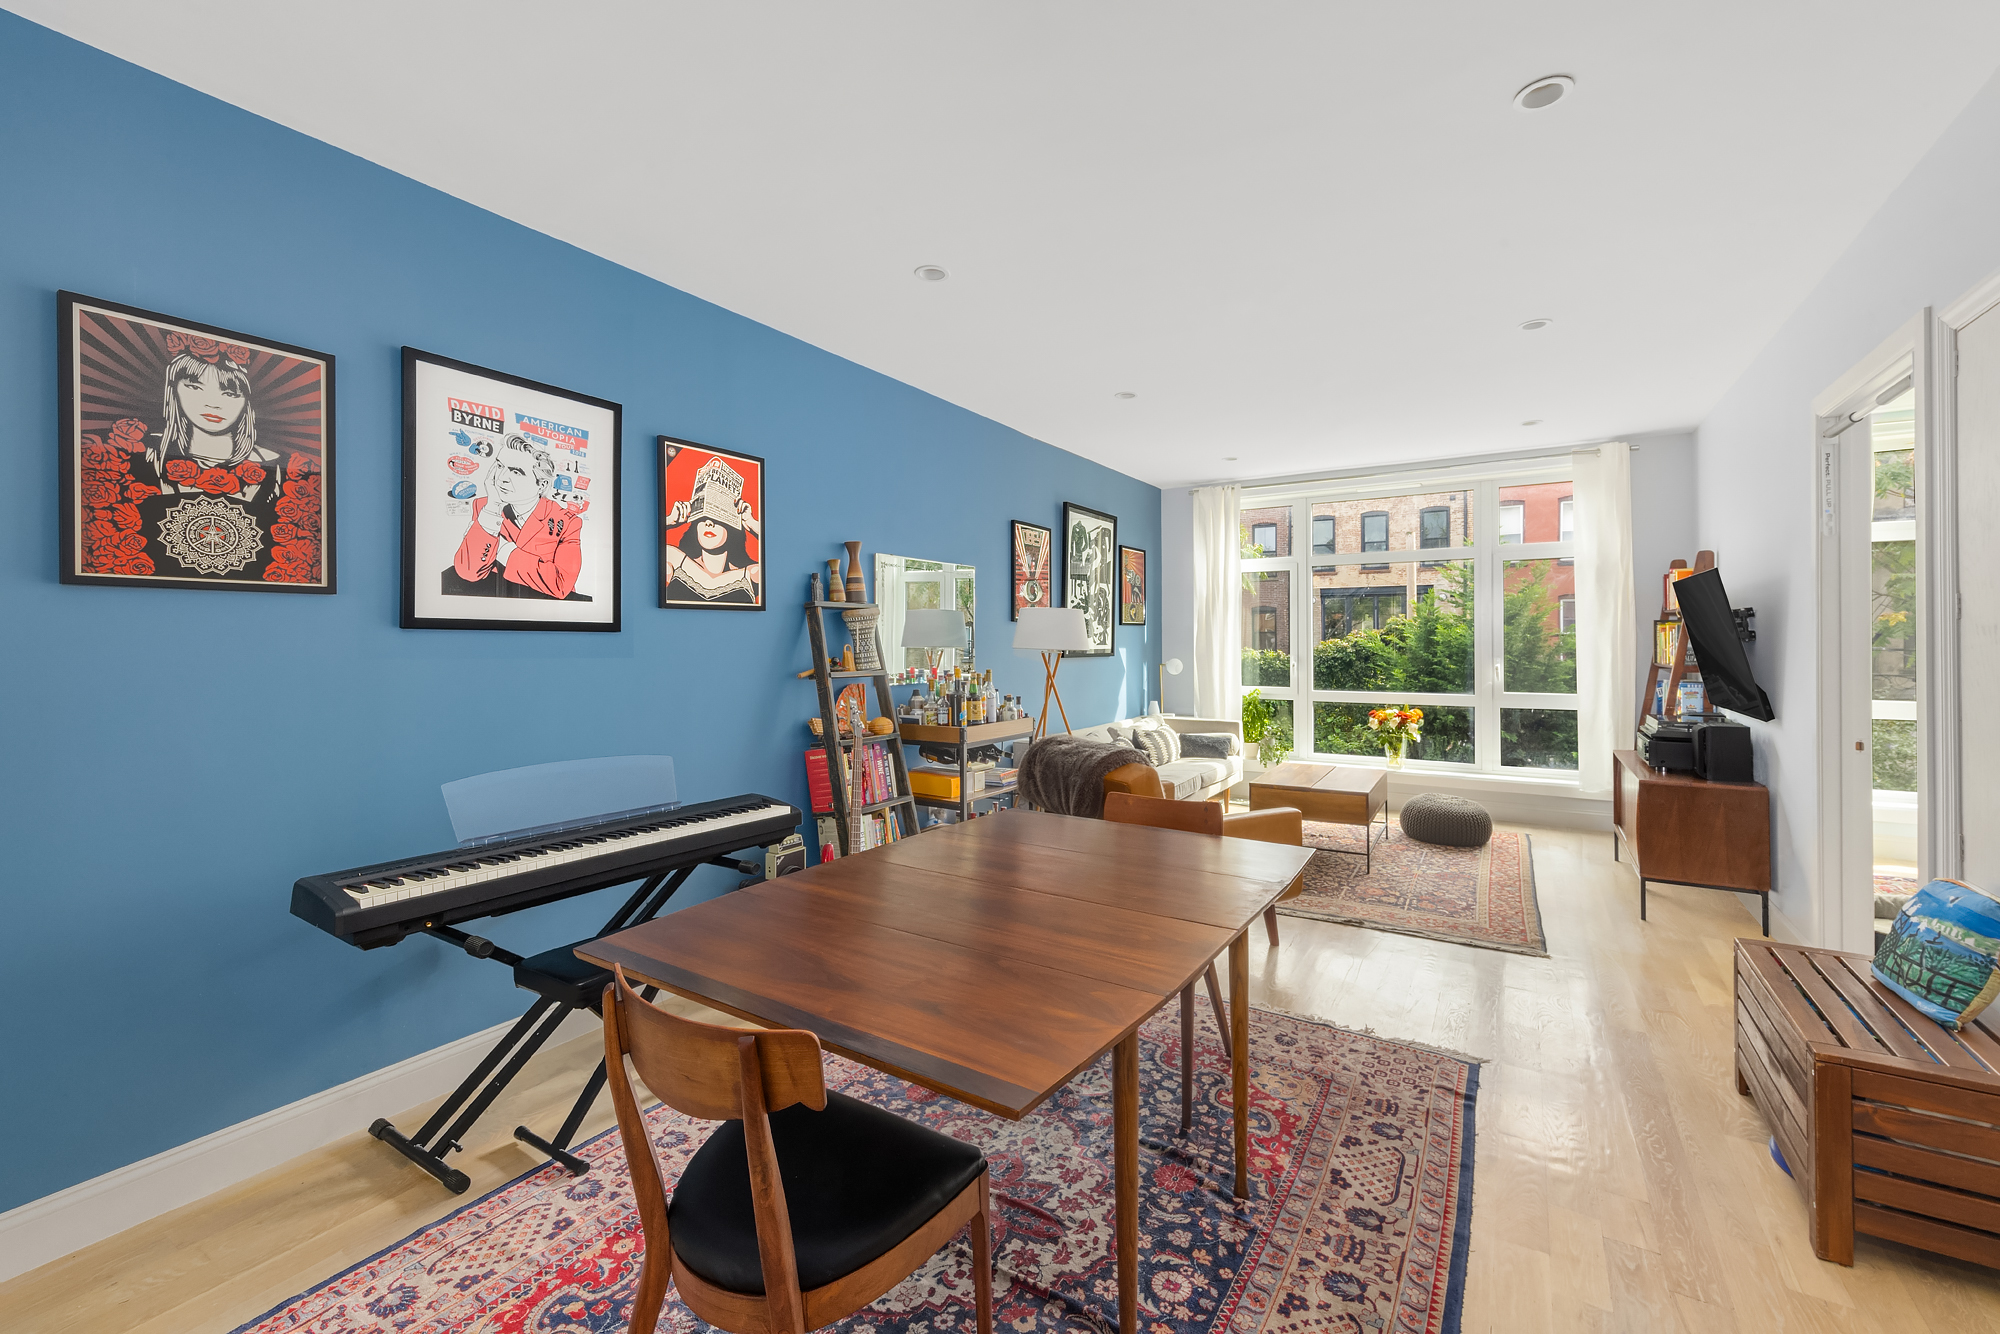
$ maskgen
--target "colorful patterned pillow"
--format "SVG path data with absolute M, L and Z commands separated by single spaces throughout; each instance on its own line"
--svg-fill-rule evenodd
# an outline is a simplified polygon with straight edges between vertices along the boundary
M 1941 879 L 1932 881 L 1910 897 L 1877 947 L 1872 969 L 1874 976 L 1940 1025 L 1955 1030 L 1974 1020 L 2000 993 L 2000 900 L 1963 882 Z

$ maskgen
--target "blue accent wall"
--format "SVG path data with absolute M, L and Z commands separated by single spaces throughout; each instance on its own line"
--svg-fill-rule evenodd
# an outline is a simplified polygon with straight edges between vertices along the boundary
M 1158 490 L 283 127 L 0 11 L 0 399 L 13 407 L 2 449 L 13 503 L 0 534 L 0 746 L 0 948 L 2 1211 L 515 1016 L 528 1000 L 503 969 L 420 939 L 364 954 L 288 915 L 296 877 L 450 846 L 439 783 L 490 769 L 603 754 L 672 753 L 685 801 L 759 791 L 805 805 L 803 720 L 814 708 L 801 603 L 809 571 L 849 538 L 874 551 L 969 562 L 979 568 L 981 660 L 1005 692 L 1039 694 L 1039 661 L 1013 652 L 1005 597 L 1010 518 L 1057 526 L 1065 499 L 1118 515 L 1120 540 L 1158 556 Z M 63 586 L 58 583 L 56 290 L 67 289 L 336 355 L 338 594 L 332 597 Z M 399 630 L 400 371 L 404 343 L 624 404 L 624 631 L 618 635 Z M 728 447 L 766 457 L 771 610 L 756 614 L 655 609 L 656 434 Z M 1116 658 L 1070 662 L 1063 691 L 1077 726 L 1144 710 L 1157 661 L 1158 595 L 1144 627 L 1118 630 Z M 616 906 L 606 892 L 489 923 L 492 936 L 523 954 L 585 935 Z M 722 893 L 732 878 L 708 869 L 691 888 Z M 516 724 L 524 695 L 536 700 L 536 725 Z

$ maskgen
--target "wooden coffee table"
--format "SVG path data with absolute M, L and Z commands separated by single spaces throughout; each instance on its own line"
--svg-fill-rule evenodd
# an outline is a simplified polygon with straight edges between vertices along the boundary
M 1249 809 L 1288 807 L 1299 809 L 1306 820 L 1360 826 L 1364 831 L 1364 850 L 1357 854 L 1345 849 L 1326 849 L 1364 857 L 1365 871 L 1372 871 L 1372 825 L 1378 813 L 1387 836 L 1387 771 L 1382 769 L 1340 766 L 1292 761 L 1270 768 L 1249 781 Z

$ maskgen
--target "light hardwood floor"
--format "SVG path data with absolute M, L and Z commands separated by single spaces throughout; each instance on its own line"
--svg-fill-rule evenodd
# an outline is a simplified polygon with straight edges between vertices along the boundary
M 1534 862 L 1551 958 L 1529 958 L 1284 917 L 1277 951 L 1252 932 L 1253 1001 L 1485 1057 L 1478 1103 L 1474 1217 L 1463 1330 L 1482 1331 L 1878 1331 L 1883 1334 L 1959 1334 L 2000 1328 L 2000 1273 L 1861 1238 L 1852 1270 L 1815 1260 L 1799 1195 L 1766 1153 L 1766 1127 L 1731 1079 L 1731 942 L 1757 928 L 1739 900 L 1713 891 L 1660 887 L 1651 892 L 1651 922 L 1639 923 L 1631 871 L 1611 861 L 1609 835 L 1534 830 Z M 485 1135 L 455 1161 L 473 1177 L 472 1194 L 455 1198 L 361 1133 L 0 1286 L 0 1328 L 15 1334 L 67 1331 L 226 1331 L 536 1164 L 536 1158 L 508 1136 L 516 1123 L 552 1126 L 602 1048 L 586 1038 L 541 1056 L 480 1124 Z M 612 1124 L 606 1097 L 585 1130 Z M 412 1126 L 425 1108 L 393 1118 Z

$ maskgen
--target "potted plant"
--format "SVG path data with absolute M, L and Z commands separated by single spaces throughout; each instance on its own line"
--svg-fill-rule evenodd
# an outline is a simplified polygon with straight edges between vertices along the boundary
M 1260 690 L 1253 689 L 1243 696 L 1241 715 L 1246 752 L 1245 761 L 1246 776 L 1278 764 L 1288 756 L 1292 748 L 1292 735 L 1289 723 L 1281 718 L 1274 702 L 1262 699 Z

